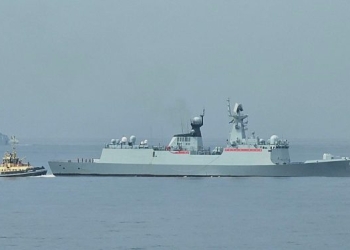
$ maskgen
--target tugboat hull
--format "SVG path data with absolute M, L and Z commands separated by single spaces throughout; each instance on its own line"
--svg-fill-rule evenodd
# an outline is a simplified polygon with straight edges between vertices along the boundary
M 0 173 L 0 177 L 22 177 L 37 176 L 46 175 L 47 171 L 44 167 L 39 168 L 39 167 L 32 169 L 28 171 L 22 171 L 12 172 L 14 173 L 9 172 L 3 173 L 5 172 Z

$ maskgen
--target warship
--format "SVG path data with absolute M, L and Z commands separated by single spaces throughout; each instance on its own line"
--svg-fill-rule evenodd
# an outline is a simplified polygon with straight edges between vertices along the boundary
M 0 177 L 18 177 L 37 176 L 44 175 L 48 172 L 47 171 L 43 166 L 41 167 L 36 167 L 32 166 L 29 162 L 25 163 L 22 158 L 21 160 L 17 155 L 17 153 L 14 146 L 13 145 L 13 150 L 11 153 L 7 152 L 4 154 L 2 163 L 0 165 Z M 14 144 L 18 143 L 18 141 L 15 137 L 11 137 L 11 142 Z
M 199 116 L 192 119 L 191 124 L 192 129 L 187 133 L 174 135 L 167 146 L 149 146 L 147 139 L 136 143 L 136 137 L 132 136 L 119 139 L 112 139 L 103 149 L 99 159 L 84 159 L 60 161 L 49 161 L 49 165 L 54 175 L 89 175 L 114 176 L 195 177 L 300 177 L 310 176 L 343 177 L 350 176 L 350 157 L 338 157 L 325 153 L 321 159 L 302 162 L 291 162 L 289 154 L 289 141 L 280 139 L 277 135 L 273 135 L 267 140 L 260 138 L 253 133 L 249 138 L 247 134 L 247 119 L 248 115 L 243 113 L 243 105 L 236 103 L 232 109 L 229 99 L 227 101 L 228 115 L 233 128 L 224 147 L 216 147 L 212 150 L 203 146 L 202 134 L 200 129 L 204 122 L 204 112 Z

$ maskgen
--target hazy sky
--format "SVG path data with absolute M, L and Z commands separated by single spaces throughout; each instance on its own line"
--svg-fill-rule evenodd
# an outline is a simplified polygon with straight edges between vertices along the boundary
M 0 92 L 0 132 L 26 138 L 117 138 L 134 134 L 140 139 L 149 138 L 161 138 L 170 139 L 172 135 L 187 129 L 190 117 L 197 116 L 206 108 L 204 126 L 201 131 L 205 138 L 226 138 L 230 129 L 227 115 L 226 98 L 242 103 L 245 112 L 249 115 L 249 129 L 264 138 L 274 134 L 287 138 L 350 138 L 350 1 L 271 1 L 218 1 L 192 0 L 163 1 L 116 1 L 60 0 L 24 1 L 2 0 L 0 4 Z

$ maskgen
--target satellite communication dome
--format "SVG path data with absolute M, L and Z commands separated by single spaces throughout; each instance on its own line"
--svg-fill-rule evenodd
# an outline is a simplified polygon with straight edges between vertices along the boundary
M 136 138 L 133 134 L 131 137 L 130 135 L 129 142 L 132 142 L 130 143 L 135 144 L 136 140 Z
M 261 144 L 265 144 L 265 140 L 261 138 L 260 140 L 259 138 L 259 143 Z
M 144 144 L 147 144 L 148 142 L 148 140 L 144 140 Z
M 115 145 L 116 143 L 116 139 L 111 139 L 111 144 Z
M 122 143 L 126 143 L 127 141 L 127 137 L 122 137 L 121 141 Z
M 193 124 L 200 125 L 202 123 L 202 119 L 199 117 L 194 117 L 193 120 Z
M 277 143 L 279 139 L 277 135 L 272 135 L 270 138 L 270 144 L 277 144 Z

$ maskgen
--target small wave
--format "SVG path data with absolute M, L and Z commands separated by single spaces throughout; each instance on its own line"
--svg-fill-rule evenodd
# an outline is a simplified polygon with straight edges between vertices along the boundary
M 55 175 L 51 174 L 48 174 L 44 175 L 36 176 L 34 177 L 43 178 L 48 178 L 57 177 Z

